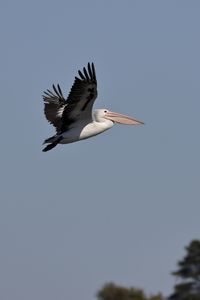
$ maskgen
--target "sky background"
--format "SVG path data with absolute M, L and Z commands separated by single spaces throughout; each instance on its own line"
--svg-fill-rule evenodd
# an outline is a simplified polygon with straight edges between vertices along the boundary
M 200 99 L 200 41 L 199 37 L 200 21 L 200 1 L 194 1 L 132 1 L 81 0 L 57 1 L 18 1 L 0 0 L 0 64 L 1 108 L 0 112 L 1 144 L 0 168 L 1 178 L 0 203 L 0 300 L 55 300 L 96 299 L 96 294 L 103 284 L 110 281 L 127 286 L 142 287 L 148 294 L 160 292 L 167 296 L 171 293 L 176 282 L 170 272 L 176 269 L 176 263 L 185 255 L 184 248 L 193 239 L 199 239 L 200 227 L 200 150 L 199 127 Z M 66 97 L 79 68 L 83 68 L 90 61 L 95 63 L 97 75 L 99 96 L 95 108 L 104 108 L 130 115 L 145 122 L 144 126 L 116 126 L 102 135 L 77 143 L 57 147 L 47 153 L 41 152 L 43 140 L 54 134 L 54 129 L 46 122 L 43 112 L 42 92 L 54 83 L 60 83 Z

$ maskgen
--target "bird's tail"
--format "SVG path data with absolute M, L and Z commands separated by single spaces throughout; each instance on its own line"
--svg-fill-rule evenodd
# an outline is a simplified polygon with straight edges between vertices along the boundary
M 50 145 L 48 145 L 41 151 L 46 152 L 50 150 L 56 146 L 57 146 L 58 143 L 63 139 L 62 136 L 56 137 L 57 136 L 52 136 L 54 137 L 51 137 L 45 140 L 43 143 L 44 144 L 48 143 Z
M 49 143 L 51 143 L 57 140 L 57 137 L 55 135 L 51 137 L 44 140 L 43 145 Z

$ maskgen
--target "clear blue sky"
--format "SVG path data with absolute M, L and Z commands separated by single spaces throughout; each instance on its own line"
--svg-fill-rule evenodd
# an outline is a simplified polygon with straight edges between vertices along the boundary
M 200 19 L 200 1 L 108 1 L 104 0 L 66 1 L 10 1 L 2 0 L 0 4 L 1 68 L 0 76 L 1 94 L 1 125 L 0 254 L 0 300 L 52 300 L 81 299 L 94 300 L 96 292 L 105 282 L 112 281 L 119 284 L 144 288 L 147 293 L 163 292 L 166 296 L 171 293 L 175 280 L 169 273 L 176 269 L 176 262 L 184 256 L 184 248 L 192 239 L 199 238 L 200 226 L 200 145 L 199 132 L 200 92 L 200 41 L 199 37 Z M 41 152 L 43 140 L 53 134 L 54 130 L 46 121 L 43 114 L 42 92 L 54 83 L 60 83 L 67 96 L 78 69 L 86 65 L 88 61 L 94 61 L 97 73 L 99 95 L 95 108 L 106 108 L 133 116 L 144 121 L 146 126 L 132 127 L 117 125 L 107 132 L 92 139 L 64 146 L 59 146 L 47 153 Z

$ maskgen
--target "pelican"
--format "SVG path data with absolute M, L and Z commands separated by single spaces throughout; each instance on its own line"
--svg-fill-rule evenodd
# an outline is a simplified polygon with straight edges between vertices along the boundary
M 107 109 L 99 109 L 92 111 L 94 102 L 97 97 L 97 83 L 94 63 L 88 63 L 87 69 L 84 67 L 82 72 L 78 70 L 79 77 L 75 77 L 75 80 L 67 99 L 65 99 L 59 84 L 57 84 L 57 88 L 53 83 L 53 91 L 48 90 L 44 92 L 43 98 L 44 102 L 44 113 L 48 121 L 55 127 L 56 131 L 55 135 L 45 140 L 43 144 L 49 144 L 42 150 L 45 152 L 50 150 L 59 144 L 66 144 L 86 139 L 101 133 L 111 128 L 116 123 L 131 125 L 135 125 L 144 124 L 144 123 L 131 117 L 110 111 Z

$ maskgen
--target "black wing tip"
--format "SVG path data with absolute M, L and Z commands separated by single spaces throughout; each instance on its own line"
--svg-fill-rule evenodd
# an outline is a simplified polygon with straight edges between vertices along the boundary
M 63 101 L 65 101 L 65 99 L 63 95 L 62 91 L 59 84 L 57 84 L 57 86 L 54 84 L 52 84 L 53 91 L 52 91 L 48 89 L 47 90 L 43 92 L 42 96 L 44 101 L 46 101 L 57 98 Z
M 88 71 L 90 67 L 92 75 L 92 77 L 95 83 L 96 81 L 97 83 L 96 76 L 95 66 L 93 62 L 89 63 L 88 61 Z
M 62 92 L 60 93 L 61 90 L 59 84 L 57 84 L 57 88 L 54 84 L 52 86 L 54 91 L 57 96 L 62 98 Z
M 89 68 L 92 69 L 95 67 L 93 62 L 88 62 L 87 66 L 88 68 L 89 70 Z
M 96 76 L 95 67 L 93 61 L 92 63 L 88 62 L 87 66 L 87 70 L 86 67 L 83 67 L 83 71 L 79 70 L 78 69 L 78 73 L 80 77 L 81 78 L 74 77 L 80 80 L 89 81 L 87 82 L 91 81 L 95 83 L 97 82 L 96 80 Z
M 85 76 L 84 76 L 80 70 L 78 70 L 78 73 L 79 75 L 82 80 L 86 80 Z

